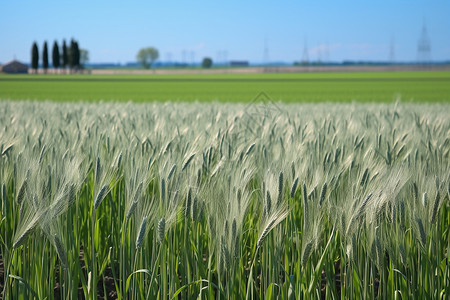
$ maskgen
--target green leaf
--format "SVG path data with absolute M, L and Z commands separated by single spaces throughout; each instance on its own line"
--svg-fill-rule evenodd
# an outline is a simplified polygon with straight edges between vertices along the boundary
M 17 280 L 27 288 L 32 294 L 34 298 L 39 299 L 38 295 L 37 294 L 28 283 L 28 282 L 21 277 L 20 276 L 12 275 L 10 273 L 9 277 Z
M 115 286 L 117 294 L 118 294 L 118 298 L 120 299 L 122 298 L 121 291 L 120 287 L 119 286 L 117 281 L 115 267 L 114 268 L 114 263 L 109 264 L 111 265 L 112 272 Z M 111 255 L 112 247 L 109 248 L 108 260 L 111 261 Z
M 390 294 L 394 289 L 394 270 L 391 268 L 389 268 L 388 278 L 387 280 L 388 292 L 390 295 L 391 298 L 392 296 L 392 294 Z
M 361 294 L 360 289 L 360 282 L 361 282 L 357 272 L 355 268 L 353 271 L 353 283 L 354 291 L 356 295 L 360 295 Z
M 187 284 L 179 288 L 174 294 L 171 299 L 176 299 L 177 297 L 183 290 L 192 285 L 199 284 L 202 282 L 209 284 L 219 291 L 220 291 L 221 295 L 225 298 L 225 295 L 222 290 L 220 290 L 218 286 L 211 282 L 210 284 L 209 281 L 204 279 L 200 279 L 200 280 L 195 281 Z M 208 287 L 205 287 L 202 289 L 206 289 Z
M 322 266 L 324 259 L 330 244 L 333 237 L 334 235 L 335 229 L 333 226 L 333 229 L 330 235 L 330 237 L 324 250 L 321 257 L 318 262 L 316 266 L 312 275 L 314 277 L 312 277 L 310 285 L 308 289 L 308 293 L 311 295 L 313 290 L 316 285 L 318 280 L 321 276 Z
M 288 300 L 295 300 L 295 289 L 293 284 L 294 282 L 294 275 L 290 275 L 289 278 L 289 283 L 288 296 Z
M 127 279 L 126 284 L 126 292 L 128 292 L 129 288 L 129 286 L 132 275 L 139 273 L 144 273 L 150 276 L 151 276 L 151 272 L 147 269 L 142 269 L 138 270 L 130 274 Z
M 267 300 L 271 300 L 273 295 L 273 288 L 274 284 L 272 282 L 268 287 L 266 291 L 265 299 Z

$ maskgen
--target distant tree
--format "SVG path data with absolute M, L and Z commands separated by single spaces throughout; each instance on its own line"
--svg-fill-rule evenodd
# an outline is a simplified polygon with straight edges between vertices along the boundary
M 146 69 L 151 68 L 152 64 L 159 58 L 159 53 L 157 49 L 153 47 L 147 47 L 149 48 L 144 48 L 140 49 L 136 57 L 138 62 Z
M 65 40 L 63 40 L 62 53 L 62 66 L 65 70 L 68 65 L 68 51 L 67 46 Z
M 73 58 L 73 62 L 75 69 L 81 68 L 80 67 L 80 51 L 79 46 L 77 41 L 74 41 Z
M 48 50 L 47 43 L 45 40 L 43 48 L 43 56 L 42 61 L 43 59 L 43 65 L 44 73 L 47 73 L 47 70 L 49 65 L 48 54 Z
M 84 49 L 81 49 L 79 50 L 80 54 L 80 67 L 83 68 L 85 67 L 85 65 L 89 60 L 89 54 L 88 50 Z
M 78 44 L 75 40 L 72 39 L 70 44 L 70 48 L 68 50 L 68 64 L 71 71 L 76 70 L 80 67 L 80 52 Z
M 72 71 L 74 67 L 74 57 L 75 45 L 75 41 L 72 39 L 70 43 L 70 45 L 67 50 L 68 60 L 68 66 L 71 72 L 73 72 Z
M 204 57 L 206 58 L 203 58 L 202 63 L 202 67 L 205 68 L 211 68 L 211 67 L 213 63 L 212 59 L 208 57 Z
M 32 46 L 32 54 L 31 65 L 33 70 L 34 68 L 34 72 L 37 73 L 38 66 L 39 62 L 39 53 L 38 48 L 36 42 L 34 42 Z
M 52 54 L 52 61 L 53 67 L 54 69 L 58 69 L 60 65 L 60 57 L 59 48 L 57 42 L 55 41 L 53 45 Z

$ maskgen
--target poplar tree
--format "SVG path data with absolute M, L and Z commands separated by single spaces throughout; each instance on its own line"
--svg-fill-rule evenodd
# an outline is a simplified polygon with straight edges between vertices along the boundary
M 68 51 L 67 46 L 65 40 L 63 40 L 62 53 L 62 66 L 65 70 L 68 65 Z
M 44 73 L 47 73 L 48 65 L 49 67 L 48 54 L 48 50 L 47 43 L 45 40 L 43 48 L 43 65 Z
M 37 73 L 38 66 L 39 60 L 39 53 L 38 48 L 36 42 L 34 42 L 32 46 L 32 53 L 31 64 L 33 70 L 34 68 L 34 72 Z
M 60 57 L 59 48 L 57 42 L 55 41 L 53 45 L 52 54 L 52 63 L 54 68 L 57 69 L 60 67 Z

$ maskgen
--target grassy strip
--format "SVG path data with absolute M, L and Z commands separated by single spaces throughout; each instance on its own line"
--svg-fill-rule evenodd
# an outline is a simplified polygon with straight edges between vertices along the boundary
M 71 101 L 78 99 L 84 101 L 134 101 L 138 102 L 161 101 L 193 101 L 250 102 L 254 100 L 263 101 L 268 99 L 259 93 L 264 91 L 272 100 L 290 102 L 349 102 L 353 101 L 370 102 L 391 102 L 400 98 L 404 101 L 425 102 L 441 102 L 450 101 L 449 72 L 400 72 L 396 73 L 325 73 L 303 74 L 253 74 L 169 75 L 28 75 L 0 75 L 0 99 L 20 100 L 25 99 L 36 100 Z

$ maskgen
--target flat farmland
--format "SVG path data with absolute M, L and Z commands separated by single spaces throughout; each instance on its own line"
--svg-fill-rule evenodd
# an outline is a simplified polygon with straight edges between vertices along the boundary
M 450 102 L 450 72 L 424 71 L 410 72 L 325 73 L 217 74 L 194 74 L 108 75 L 71 75 L 67 74 L 55 75 L 48 74 L 30 75 L 0 75 L 0 99 L 19 100 L 85 101 L 131 101 L 135 102 L 176 101 L 190 102 L 195 101 L 206 102 L 210 101 L 229 102 L 251 102 L 263 91 L 273 101 L 295 102 L 391 102 L 399 99 L 404 102 Z
M 0 299 L 325 299 L 449 299 L 450 291 L 450 86 L 450 72 L 244 74 L 38 75 L 0 76 Z

